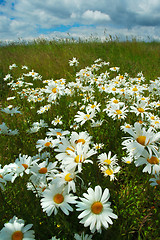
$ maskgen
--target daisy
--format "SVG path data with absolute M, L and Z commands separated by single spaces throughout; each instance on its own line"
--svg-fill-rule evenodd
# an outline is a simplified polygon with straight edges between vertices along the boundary
M 91 127 L 99 127 L 103 124 L 104 120 L 98 120 L 94 122 L 92 124 L 91 122 Z
M 77 240 L 92 240 L 92 235 L 85 234 L 84 232 L 82 233 L 80 234 L 82 235 L 77 234 L 77 232 L 74 236 L 74 239 Z
M 96 114 L 95 111 L 92 111 L 92 112 L 88 110 L 86 111 L 88 112 L 84 113 L 80 111 L 79 110 L 75 116 L 74 121 L 75 121 L 81 124 L 81 127 L 86 121 L 91 120 L 93 124 L 94 120 L 92 119 L 94 118 Z
M 160 170 L 158 173 L 154 175 L 155 176 L 148 181 L 152 182 L 150 184 L 151 186 L 155 186 L 160 185 Z
M 146 129 L 142 127 L 140 123 L 136 122 L 132 128 L 126 128 L 125 131 L 129 133 L 132 136 L 130 137 L 126 137 L 126 141 L 125 139 L 122 143 L 122 145 L 124 145 L 127 150 L 133 154 L 135 158 L 138 158 L 143 152 L 145 148 L 147 148 L 150 154 L 151 157 L 152 155 L 152 151 L 156 156 L 158 155 L 157 146 L 158 141 L 160 138 L 160 133 L 155 133 L 154 134 L 153 129 L 151 126 L 146 132 Z
M 55 127 L 58 123 L 60 125 L 64 122 L 61 121 L 62 117 L 63 116 L 58 116 L 50 123 L 53 124 Z
M 120 68 L 118 67 L 110 67 L 112 68 L 108 68 L 112 71 L 117 71 L 118 72 Z
M 45 148 L 49 148 L 47 147 L 54 148 L 59 142 L 59 140 L 58 139 L 54 139 L 54 141 L 52 137 L 48 138 L 47 137 L 44 139 L 39 139 L 36 144 L 36 149 L 37 147 L 39 152 L 43 150 Z
M 38 164 L 37 162 L 34 162 L 33 166 L 31 168 L 31 170 L 30 170 L 33 175 L 30 178 L 30 179 L 32 182 L 39 181 L 39 179 L 42 179 L 40 180 L 45 181 L 47 176 L 50 174 L 54 174 L 58 172 L 56 168 L 57 162 L 56 160 L 54 163 L 50 162 L 48 164 L 48 159 L 45 160 L 47 161 L 44 161 Z
M 150 153 L 148 151 L 144 150 L 140 157 L 135 160 L 135 163 L 136 167 L 137 167 L 144 164 L 146 165 L 143 170 L 143 172 L 148 172 L 150 174 L 155 174 L 160 171 L 160 153 L 159 156 L 155 156 L 155 155 L 150 156 Z
M 51 132 L 46 132 L 46 135 L 49 136 L 56 136 L 58 138 L 62 137 L 66 135 L 70 134 L 70 132 L 66 130 L 66 131 L 61 130 L 63 129 L 57 129 L 49 128 L 49 131 Z
M 113 224 L 111 218 L 116 219 L 119 217 L 113 213 L 113 211 L 110 207 L 111 204 L 108 200 L 110 196 L 109 190 L 106 188 L 102 195 L 102 190 L 100 186 L 96 186 L 94 191 L 92 188 L 88 188 L 87 193 L 83 193 L 84 198 L 79 197 L 81 201 L 78 202 L 76 206 L 77 207 L 76 211 L 82 211 L 82 212 L 78 217 L 79 219 L 83 219 L 79 222 L 85 225 L 83 226 L 86 227 L 90 226 L 91 233 L 96 231 L 101 232 L 101 229 L 103 226 L 106 230 L 109 226 L 110 225 L 107 223 Z
M 33 225 L 34 224 L 29 224 L 25 226 L 25 224 L 24 220 L 20 219 L 18 219 L 15 215 L 9 222 L 4 224 L 4 226 L 0 232 L 0 239 L 7 240 L 24 240 L 28 239 L 31 240 L 35 240 L 35 235 L 34 230 L 30 230 Z
M 128 111 L 127 108 L 127 106 L 125 106 L 121 107 L 120 105 L 112 105 L 111 108 L 108 109 L 108 113 L 107 114 L 108 116 L 113 118 L 114 120 L 119 119 L 119 120 L 127 118 L 126 117 L 126 115 Z
M 68 204 L 75 204 L 76 202 L 76 198 L 78 197 L 71 195 L 73 194 L 68 194 L 68 190 L 66 186 L 65 189 L 63 186 L 59 187 L 58 187 L 54 184 L 50 185 L 49 185 L 48 189 L 44 190 L 43 195 L 42 193 L 41 205 L 43 209 L 43 211 L 47 213 L 48 217 L 49 216 L 54 212 L 55 216 L 57 213 L 59 208 L 67 215 L 69 215 L 69 211 L 73 211 L 73 208 Z
M 90 111 L 95 110 L 99 112 L 100 112 L 100 108 L 101 104 L 96 102 L 96 101 L 92 104 L 88 104 L 87 108 L 86 106 L 86 111 L 88 109 Z
M 82 143 L 78 143 L 76 146 L 75 151 L 69 150 L 68 151 L 70 155 L 68 155 L 61 161 L 62 165 L 65 169 L 69 171 L 73 170 L 74 172 L 78 167 L 78 172 L 81 172 L 82 170 L 82 164 L 89 163 L 93 163 L 93 161 L 89 159 L 92 155 L 96 154 L 96 151 L 92 149 L 89 148 L 88 144 L 84 144 L 84 146 Z
M 4 123 L 0 124 L 0 134 L 4 134 L 8 135 L 9 130 L 5 123 L 3 122 Z
M 1 111 L 7 113 L 7 114 L 11 114 L 12 117 L 13 115 L 14 114 L 18 114 L 16 113 L 22 114 L 19 110 L 18 112 L 18 107 L 12 108 L 11 106 L 10 108 L 11 105 L 7 107 L 3 109 L 1 107 Z
M 60 187 L 61 186 L 67 185 L 68 189 L 68 194 L 71 191 L 75 192 L 74 193 L 76 192 L 76 188 L 75 181 L 77 172 L 71 171 L 70 172 L 64 169 L 63 170 L 63 171 L 58 174 L 55 175 L 55 179 L 51 178 L 54 180 L 52 182 L 56 184 Z
M 57 239 L 56 237 L 52 237 L 52 238 L 48 240 L 60 240 L 60 238 Z
M 102 165 L 100 168 L 101 172 L 103 173 L 105 177 L 109 177 L 108 176 L 110 177 L 110 181 L 115 180 L 113 179 L 118 179 L 115 177 L 115 173 L 118 173 L 120 171 L 121 167 L 117 165 L 112 165 L 106 166 L 108 165 Z
M 133 112 L 137 115 L 135 116 L 139 116 L 140 114 L 142 121 L 144 117 L 144 116 L 148 114 L 146 111 L 147 110 L 151 109 L 147 107 L 148 105 L 148 103 L 146 102 L 136 102 L 138 103 L 134 103 L 134 105 L 129 107 L 131 108 L 130 112 Z
M 87 132 L 87 131 L 83 132 L 79 132 L 81 133 L 73 132 L 72 133 L 70 139 L 70 141 L 73 147 L 76 147 L 76 143 L 77 144 L 81 142 L 83 144 L 88 143 L 86 144 L 90 144 L 91 142 L 91 138 L 92 138 Z
M 78 66 L 79 62 L 78 61 L 74 56 L 72 60 L 69 60 L 69 65 L 72 66 Z
M 99 164 L 99 165 L 104 166 L 102 165 L 108 166 L 112 166 L 117 165 L 117 160 L 118 162 L 117 156 L 115 155 L 111 157 L 111 153 L 112 154 L 110 150 L 108 154 L 104 153 L 103 153 L 98 156 L 99 162 L 98 160 Z
M 97 143 L 93 144 L 93 149 L 97 150 L 102 149 L 103 149 L 104 145 L 103 143 Z

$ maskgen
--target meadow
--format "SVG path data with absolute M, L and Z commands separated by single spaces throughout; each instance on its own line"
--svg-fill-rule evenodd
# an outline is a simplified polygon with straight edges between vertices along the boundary
M 160 99 L 160 42 L 139 42 L 135 40 L 122 42 L 117 40 L 102 43 L 97 41 L 52 41 L 40 40 L 25 44 L 11 44 L 7 46 L 0 47 L 0 182 L 0 213 L 1 217 L 0 226 L 0 239 L 23 240 L 28 233 L 28 239 L 47 240 L 90 239 L 137 240 L 160 240 L 160 234 L 160 147 Z M 25 229 L 26 224 L 34 224 Z M 10 232 L 7 224 L 10 220 Z

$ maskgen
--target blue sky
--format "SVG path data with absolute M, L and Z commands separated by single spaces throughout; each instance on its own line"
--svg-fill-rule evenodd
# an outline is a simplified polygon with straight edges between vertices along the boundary
M 109 35 L 116 36 L 122 39 L 131 38 L 135 37 L 142 40 L 148 40 L 148 38 L 159 41 L 160 39 L 160 0 L 102 0 L 92 0 L 88 1 L 84 0 L 11 0 L 0 0 L 0 41 L 16 41 L 19 39 L 30 40 L 41 37 L 50 39 L 57 38 L 65 38 L 69 36 L 75 38 L 87 38 L 91 36 L 99 37 L 102 41 L 109 37 Z

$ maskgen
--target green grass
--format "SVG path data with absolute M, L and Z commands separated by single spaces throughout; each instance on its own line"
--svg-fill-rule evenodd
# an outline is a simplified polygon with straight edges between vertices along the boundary
M 153 42 L 149 43 L 141 42 L 120 42 L 116 41 L 100 43 L 101 42 L 84 42 L 80 41 L 77 43 L 70 42 L 41 41 L 26 45 L 13 45 L 0 47 L 0 90 L 1 100 L 0 104 L 3 108 L 10 104 L 6 99 L 7 97 L 17 95 L 13 105 L 21 108 L 22 115 L 16 115 L 12 117 L 4 113 L 0 113 L 1 117 L 0 123 L 5 122 L 12 129 L 19 128 L 19 135 L 11 136 L 0 135 L 0 140 L 0 164 L 4 165 L 14 161 L 18 157 L 20 153 L 32 156 L 37 155 L 37 150 L 35 146 L 38 139 L 44 139 L 46 130 L 45 128 L 36 133 L 31 135 L 26 134 L 26 130 L 30 127 L 33 122 L 42 119 L 52 128 L 51 121 L 58 115 L 63 115 L 63 125 L 59 127 L 64 130 L 68 130 L 73 119 L 80 107 L 67 107 L 70 103 L 76 101 L 82 104 L 78 92 L 72 96 L 65 96 L 58 99 L 59 105 L 52 106 L 51 110 L 41 115 L 37 115 L 36 112 L 43 103 L 29 103 L 24 99 L 22 100 L 16 92 L 10 90 L 3 78 L 9 71 L 8 66 L 15 62 L 19 67 L 12 70 L 13 76 L 15 81 L 22 73 L 21 66 L 25 65 L 42 75 L 43 80 L 64 78 L 68 81 L 74 81 L 76 70 L 84 68 L 93 64 L 96 59 L 100 58 L 105 61 L 110 63 L 110 67 L 115 66 L 120 67 L 120 74 L 128 73 L 133 78 L 137 76 L 137 73 L 142 71 L 148 83 L 160 76 L 160 43 Z M 125 153 L 121 146 L 122 138 L 125 134 L 119 130 L 120 123 L 109 118 L 104 113 L 100 113 L 98 118 L 106 120 L 100 129 L 93 128 L 87 123 L 77 131 L 87 131 L 93 138 L 93 142 L 105 143 L 105 148 L 98 153 L 111 151 L 117 155 L 122 168 L 115 181 L 111 182 L 101 174 L 97 166 L 95 157 L 93 167 L 86 165 L 83 170 L 82 177 L 86 184 L 90 182 L 92 187 L 100 184 L 103 188 L 107 187 L 110 190 L 113 212 L 118 215 L 118 219 L 113 221 L 113 225 L 110 226 L 108 230 L 103 232 L 103 239 L 124 240 L 156 240 L 160 239 L 159 221 L 160 217 L 159 209 L 160 196 L 159 192 L 160 188 L 151 187 L 148 181 L 150 177 L 148 173 L 142 173 L 142 167 L 136 168 L 134 164 L 128 165 L 120 162 Z M 81 232 L 83 225 L 76 221 L 77 213 L 72 213 L 68 216 L 64 215 L 59 211 L 56 217 L 52 214 L 49 218 L 42 210 L 39 201 L 32 192 L 26 190 L 26 184 L 29 176 L 25 175 L 26 176 L 17 178 L 13 184 L 8 183 L 5 191 L 0 193 L 0 216 L 1 214 L 0 230 L 6 222 L 15 215 L 34 225 L 37 240 L 48 239 L 55 235 L 62 239 L 73 239 L 73 233 Z M 105 108 L 105 103 L 106 95 L 96 92 L 95 99 Z M 68 60 L 74 57 L 76 57 L 80 63 L 77 69 L 73 68 L 68 65 Z M 81 189 L 81 180 L 78 181 L 78 193 L 80 196 L 87 190 Z M 52 155 L 50 161 L 54 161 L 55 154 L 54 151 L 49 151 Z M 131 119 L 133 115 L 130 115 L 130 123 L 133 124 L 138 118 Z M 96 234 L 93 239 L 102 239 L 102 235 Z M 40 82 L 34 83 L 36 87 L 42 87 Z M 105 71 L 105 66 L 101 71 Z M 86 232 L 91 233 L 86 228 Z M 30 109 L 31 104 L 34 108 Z M 113 77 L 116 76 L 113 72 Z

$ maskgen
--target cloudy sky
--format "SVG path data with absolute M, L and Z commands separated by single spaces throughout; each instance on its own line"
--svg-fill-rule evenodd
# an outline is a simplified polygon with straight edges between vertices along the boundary
M 103 40 L 110 35 L 114 37 L 117 36 L 122 39 L 130 38 L 134 37 L 145 40 L 149 39 L 160 40 L 160 0 L 84 0 L 0 0 L 0 41 L 16 41 L 19 39 L 27 39 L 25 40 L 34 39 L 39 37 L 52 38 L 60 37 L 87 38 L 91 36 L 98 37 Z

